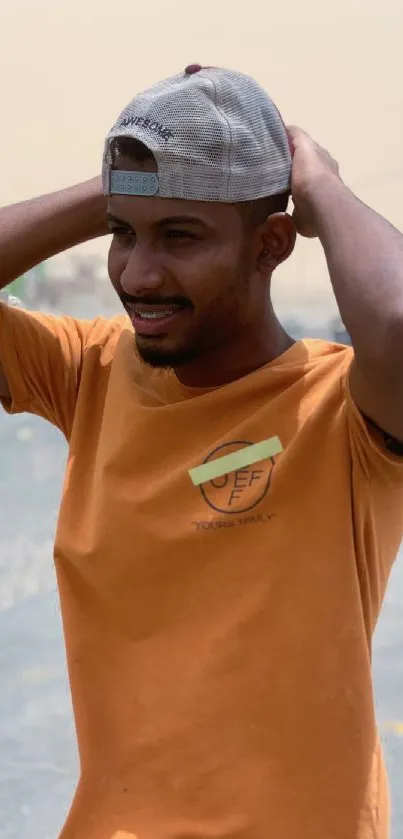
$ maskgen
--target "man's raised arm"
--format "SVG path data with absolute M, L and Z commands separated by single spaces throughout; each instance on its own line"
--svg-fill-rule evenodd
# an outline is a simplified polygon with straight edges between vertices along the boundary
M 54 255 L 82 242 L 107 234 L 106 217 L 106 202 L 101 189 L 101 179 L 97 177 L 76 186 L 0 209 L 0 290 L 34 266 Z M 9 398 L 9 390 L 0 360 L 0 397 Z
M 101 189 L 101 180 L 97 177 L 76 186 L 0 209 L 0 290 L 28 270 L 46 259 L 75 245 L 107 233 L 106 219 L 106 201 Z
M 351 338 L 355 354 L 350 377 L 351 391 L 355 402 L 363 414 L 385 432 L 403 443 L 403 235 L 387 221 L 360 201 L 341 181 L 335 161 L 303 131 L 291 127 L 289 134 L 294 149 L 292 183 L 297 231 L 306 236 L 318 236 L 324 249 L 330 276 L 341 315 Z

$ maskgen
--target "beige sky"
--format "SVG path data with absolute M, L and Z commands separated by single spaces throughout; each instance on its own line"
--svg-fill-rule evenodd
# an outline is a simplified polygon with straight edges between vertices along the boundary
M 0 5 L 0 54 L 2 121 L 0 148 L 2 162 L 1 199 L 2 205 L 81 180 L 99 172 L 104 136 L 120 110 L 137 90 L 194 62 L 230 66 L 255 76 L 275 99 L 287 121 L 304 126 L 339 159 L 344 177 L 360 196 L 403 229 L 403 0 L 283 0 L 279 2 L 213 0 L 157 2 L 86 0 L 1 0 Z M 333 304 L 320 247 L 315 242 L 300 243 L 296 254 L 278 274 L 275 283 L 275 298 L 281 311 L 318 310 Z M 86 248 L 105 251 L 105 246 L 92 244 Z

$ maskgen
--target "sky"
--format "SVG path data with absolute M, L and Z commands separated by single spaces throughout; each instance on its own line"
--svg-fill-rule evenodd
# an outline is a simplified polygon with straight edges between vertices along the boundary
M 209 0 L 197 3 L 181 0 L 147 2 L 124 0 L 114 3 L 99 0 L 4 0 L 0 5 L 0 94 L 2 109 L 0 152 L 2 161 L 1 206 L 87 179 L 100 171 L 104 138 L 119 112 L 138 91 L 194 62 L 231 67 L 254 76 L 275 100 L 286 122 L 304 127 L 338 159 L 344 180 L 365 201 L 403 230 L 402 190 L 403 186 L 403 0 L 285 0 L 281 2 Z M 300 240 L 295 254 L 274 278 L 274 299 L 281 311 L 296 316 L 301 310 L 315 318 L 335 308 L 320 244 Z M 106 252 L 107 240 L 86 245 L 87 252 Z

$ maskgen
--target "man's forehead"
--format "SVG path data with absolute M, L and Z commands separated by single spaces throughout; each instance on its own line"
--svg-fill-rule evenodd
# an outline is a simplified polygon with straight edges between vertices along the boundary
M 202 202 L 178 199 L 167 199 L 156 196 L 148 197 L 117 195 L 108 196 L 107 210 L 108 214 L 133 224 L 156 225 L 175 219 L 179 222 L 197 224 L 206 227 L 214 227 L 221 226 L 226 223 L 231 223 L 237 216 L 234 206 L 228 204 L 212 202 Z

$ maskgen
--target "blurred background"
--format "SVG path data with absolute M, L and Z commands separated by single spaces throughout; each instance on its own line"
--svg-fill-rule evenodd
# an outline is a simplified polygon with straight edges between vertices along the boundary
M 339 160 L 343 177 L 359 196 L 402 229 L 403 145 L 403 0 L 289 0 L 284 4 L 251 0 L 246 4 L 231 0 L 204 0 L 203 5 L 177 0 L 170 4 L 157 0 L 153 4 L 121 0 L 115 7 L 104 0 L 4 0 L 0 5 L 0 57 L 2 125 L 0 140 L 2 206 L 84 180 L 99 172 L 104 138 L 119 111 L 138 90 L 195 62 L 233 67 L 254 76 L 275 99 L 286 121 L 303 126 Z M 67 445 L 57 431 L 34 417 L 0 417 L 0 839 L 54 839 L 63 823 L 77 778 L 77 761 L 52 559 L 52 545 Z M 373 649 L 377 713 L 389 769 L 392 795 L 393 839 L 403 837 L 403 563 L 400 557 L 393 573 Z M 26 307 L 87 317 L 119 311 L 107 278 L 105 258 L 108 240 L 86 244 L 37 267 L 5 290 L 4 296 L 20 298 Z M 312 241 L 299 241 L 295 255 L 275 274 L 274 297 L 278 313 L 296 338 L 309 334 L 349 342 L 337 313 L 320 246 Z

